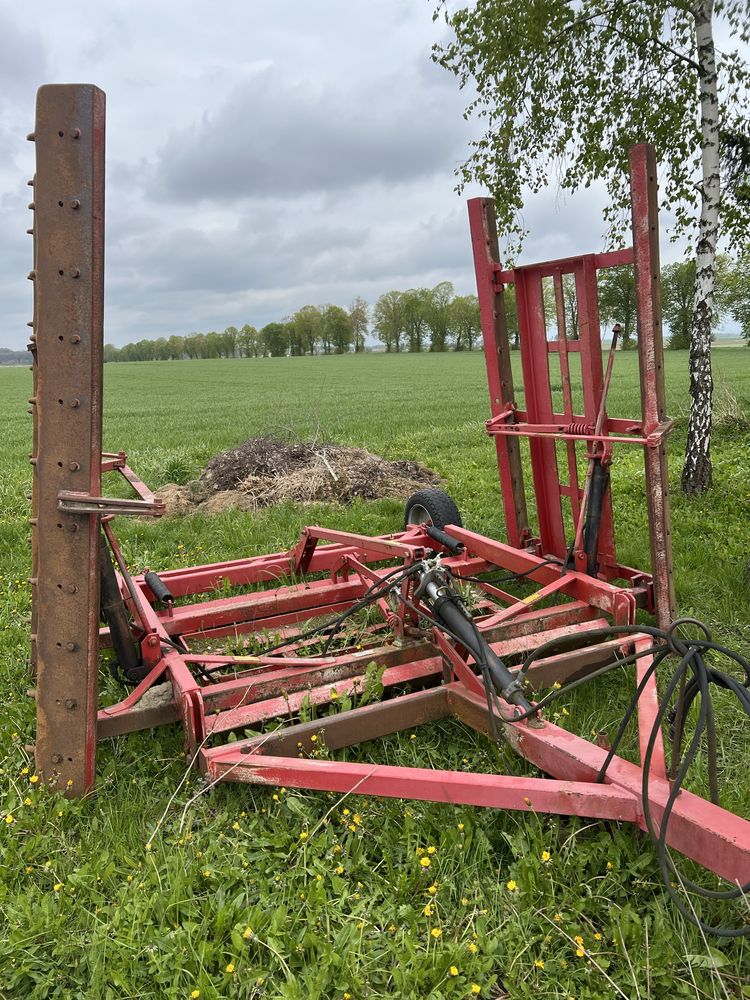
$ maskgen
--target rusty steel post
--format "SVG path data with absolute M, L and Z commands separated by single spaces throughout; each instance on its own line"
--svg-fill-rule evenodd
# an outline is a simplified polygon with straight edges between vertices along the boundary
M 494 280 L 494 268 L 499 266 L 499 246 L 494 202 L 488 198 L 475 198 L 468 201 L 469 216 L 488 381 L 491 413 L 494 417 L 515 401 L 510 347 L 502 287 L 496 287 Z M 495 442 L 501 483 L 506 527 L 509 543 L 516 547 L 523 547 L 529 536 L 528 517 L 524 484 L 520 441 L 497 438 Z
M 38 90 L 34 139 L 36 145 L 35 212 L 34 310 L 36 375 L 33 526 L 35 561 L 33 596 L 37 682 L 36 768 L 46 781 L 74 796 L 90 789 L 94 783 L 98 681 L 99 573 L 99 522 L 96 514 L 69 513 L 58 510 L 58 492 L 72 490 L 101 494 L 105 94 L 93 85 L 48 85 Z
M 654 147 L 648 144 L 632 146 L 630 153 L 632 214 L 638 345 L 644 435 L 648 435 L 667 419 L 663 356 L 656 157 Z M 662 440 L 656 448 L 645 448 L 645 471 L 655 608 L 658 625 L 665 629 L 675 617 L 676 601 L 673 569 L 667 451 L 666 441 Z

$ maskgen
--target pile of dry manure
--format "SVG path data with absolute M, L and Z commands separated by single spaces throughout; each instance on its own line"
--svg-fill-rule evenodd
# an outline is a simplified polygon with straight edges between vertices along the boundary
M 268 437 L 250 438 L 236 448 L 213 457 L 199 478 L 184 485 L 166 484 L 157 493 L 164 500 L 167 514 L 186 513 L 197 509 L 206 514 L 232 508 L 251 510 L 288 501 L 299 503 L 327 502 L 347 503 L 357 498 L 368 500 L 383 498 L 404 500 L 417 490 L 443 483 L 438 475 L 416 461 L 388 461 L 362 449 L 332 444 L 308 443 L 288 443 Z

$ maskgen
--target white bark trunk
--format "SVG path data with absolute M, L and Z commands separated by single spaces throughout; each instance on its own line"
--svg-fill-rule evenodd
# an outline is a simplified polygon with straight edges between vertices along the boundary
M 720 196 L 719 113 L 714 43 L 712 29 L 713 0 L 702 0 L 691 5 L 696 27 L 697 58 L 699 69 L 702 145 L 702 193 L 698 243 L 696 250 L 696 277 L 690 352 L 690 382 L 691 404 L 685 462 L 682 475 L 682 490 L 687 493 L 700 493 L 711 485 L 712 472 L 710 456 L 713 384 L 711 366 L 711 333 L 715 284 L 715 266 Z

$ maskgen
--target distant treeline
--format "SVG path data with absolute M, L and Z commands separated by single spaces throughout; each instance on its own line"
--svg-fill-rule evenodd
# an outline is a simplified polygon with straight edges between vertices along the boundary
M 0 365 L 29 365 L 32 361 L 32 357 L 31 353 L 25 350 L 13 350 L 5 348 L 0 348 Z
M 452 283 L 445 281 L 434 287 L 385 292 L 372 307 L 358 296 L 348 309 L 335 305 L 306 305 L 284 320 L 272 322 L 259 329 L 250 324 L 228 327 L 222 332 L 195 333 L 143 340 L 120 347 L 105 345 L 104 361 L 136 361 L 339 354 L 369 350 L 368 337 L 378 341 L 385 352 L 470 351 L 482 344 L 478 297 L 455 295 Z M 665 322 L 669 330 L 668 348 L 685 349 L 689 346 L 695 278 L 694 261 L 674 263 L 662 269 L 662 302 Z M 602 324 L 620 323 L 623 329 L 621 347 L 632 348 L 635 337 L 635 293 L 633 268 L 627 266 L 604 269 L 599 274 L 599 311 Z M 729 315 L 742 325 L 742 336 L 750 340 L 750 268 L 744 260 L 733 262 L 719 257 L 714 323 Z M 579 326 L 575 284 L 572 274 L 562 276 L 566 334 L 569 339 L 577 339 Z M 513 284 L 505 288 L 506 319 L 512 346 L 518 348 L 518 323 Z M 552 278 L 544 280 L 544 307 L 549 329 L 558 326 Z
M 222 332 L 194 333 L 150 340 L 146 339 L 117 348 L 111 345 L 105 345 L 105 361 L 177 360 L 183 358 L 214 358 L 299 356 L 317 354 L 340 354 L 366 351 L 369 336 L 380 342 L 386 352 L 472 350 L 482 340 L 477 296 L 456 296 L 451 282 L 443 282 L 431 289 L 411 289 L 403 292 L 393 291 L 382 294 L 371 308 L 360 296 L 347 309 L 336 305 L 306 305 L 284 320 L 272 322 L 259 329 L 250 324 L 228 327 Z

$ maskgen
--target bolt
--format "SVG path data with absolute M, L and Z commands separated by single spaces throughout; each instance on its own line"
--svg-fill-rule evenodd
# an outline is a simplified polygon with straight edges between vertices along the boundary
M 70 652 L 76 651 L 78 647 L 77 643 L 72 641 L 68 641 L 65 645 L 66 650 Z
M 70 405 L 72 408 L 78 408 L 80 405 L 80 400 L 77 398 L 75 398 L 71 400 Z
M 81 132 L 79 128 L 75 128 L 71 130 L 71 135 L 74 140 L 75 140 L 79 139 L 81 135 Z
M 34 234 L 34 229 L 32 228 L 30 228 L 26 230 L 26 232 L 27 234 L 32 235 Z
M 66 699 L 65 703 L 65 707 L 69 710 L 74 710 L 77 706 L 76 700 L 72 699 Z
M 156 635 L 150 635 L 147 640 L 147 644 L 151 647 L 156 647 L 159 643 L 158 637 Z
M 28 203 L 27 208 L 32 211 L 36 210 L 35 209 L 35 204 L 32 200 L 32 202 Z
M 68 593 L 72 594 L 76 594 L 78 591 L 78 586 L 74 584 L 68 584 L 67 589 Z
M 32 131 L 31 133 L 28 133 L 26 137 L 27 141 L 35 142 L 35 135 Z
M 79 471 L 80 469 L 80 465 L 79 463 L 75 461 L 71 461 L 69 464 L 69 470 L 73 472 Z
M 73 344 L 77 344 L 80 343 L 81 339 L 79 335 L 75 335 L 71 338 Z
M 27 278 L 28 280 L 33 281 L 35 280 L 36 276 L 36 272 L 37 271 L 33 270 L 28 273 Z
M 51 759 L 54 764 L 61 764 L 63 760 L 63 758 L 61 754 L 56 754 L 52 755 Z
M 38 461 L 39 460 L 35 457 L 30 457 L 29 461 L 33 466 L 37 465 Z
M 70 204 L 70 207 L 74 210 L 78 210 L 80 207 L 80 200 L 76 199 L 73 199 Z
M 35 525 L 38 524 L 38 518 L 34 517 L 29 517 L 28 521 L 31 525 Z
M 32 319 L 31 321 L 27 321 L 27 323 L 26 325 L 31 328 L 35 327 L 34 326 L 34 322 Z
M 35 182 L 33 178 L 27 181 L 27 186 L 34 187 Z
M 30 585 L 35 586 L 38 584 L 38 578 L 36 577 L 27 578 L 27 581 Z
M 37 401 L 37 397 L 35 396 L 31 396 L 33 397 L 28 398 L 28 403 L 33 404 L 31 405 L 36 405 Z
M 80 277 L 80 270 L 77 268 L 73 268 L 70 273 L 72 278 L 76 279 Z

